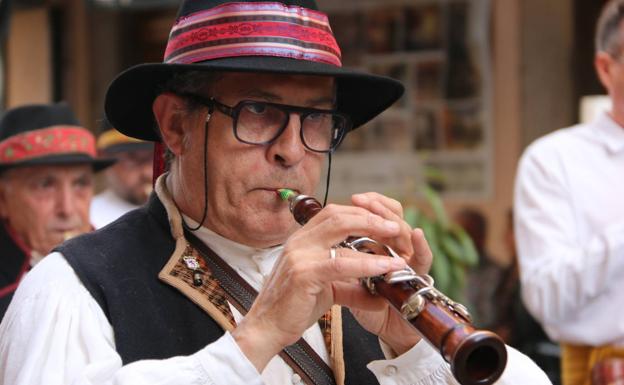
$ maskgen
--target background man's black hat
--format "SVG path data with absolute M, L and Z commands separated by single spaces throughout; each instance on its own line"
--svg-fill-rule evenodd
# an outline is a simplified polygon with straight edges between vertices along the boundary
M 340 60 L 340 50 L 336 43 L 325 15 L 319 12 L 315 2 L 308 0 L 274 2 L 260 1 L 229 2 L 216 0 L 185 0 L 181 5 L 176 23 L 171 32 L 163 63 L 142 64 L 131 68 L 120 74 L 110 85 L 105 99 L 105 111 L 112 125 L 122 133 L 139 139 L 159 141 L 151 106 L 164 84 L 176 74 L 192 71 L 233 72 L 248 72 L 278 74 L 331 76 L 337 80 L 337 110 L 350 115 L 354 129 L 369 121 L 395 102 L 404 92 L 403 84 L 393 79 L 342 68 Z
M 28 105 L 19 107 L 6 111 L 0 120 L 0 171 L 15 167 L 33 165 L 56 165 L 91 164 L 96 172 L 113 164 L 116 160 L 97 158 L 95 148 L 95 137 L 86 129 L 81 127 L 69 106 L 64 103 L 54 104 Z

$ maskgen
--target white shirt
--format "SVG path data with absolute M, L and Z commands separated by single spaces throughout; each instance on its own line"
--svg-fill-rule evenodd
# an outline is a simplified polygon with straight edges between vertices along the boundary
M 124 214 L 141 206 L 135 205 L 121 198 L 111 189 L 108 189 L 93 197 L 90 208 L 90 220 L 92 225 L 97 229 L 101 228 L 117 219 Z
M 194 233 L 218 255 L 228 255 L 227 261 L 230 266 L 258 292 L 270 274 L 273 267 L 283 250 L 282 246 L 266 249 L 254 248 L 234 242 L 221 236 L 206 228 L 202 227 Z M 299 376 L 279 356 L 275 356 L 267 365 L 261 375 L 265 383 L 283 384 L 296 383 Z M 326 348 L 323 335 L 319 325 L 315 324 L 303 333 L 303 338 L 325 362 L 330 365 L 329 353 Z M 243 319 L 243 315 L 231 304 L 228 305 L 237 325 Z M 194 229 L 197 223 L 183 214 L 185 221 Z
M 114 332 L 100 307 L 84 286 L 61 254 L 54 253 L 47 257 L 28 274 L 18 289 L 0 327 L 0 384 L 23 385 L 113 384 L 120 385 L 229 384 L 234 385 L 265 384 L 296 384 L 299 378 L 279 357 L 275 357 L 260 375 L 242 352 L 229 333 L 192 355 L 175 357 L 164 360 L 142 360 L 123 366 L 120 356 L 115 349 Z M 371 362 L 368 367 L 383 385 L 423 384 L 456 384 L 447 365 L 438 353 L 425 342 L 420 342 L 408 352 L 394 359 Z M 227 252 L 231 264 L 251 285 L 259 287 L 280 254 L 281 248 L 263 250 L 246 247 L 227 240 L 203 228 L 197 235 L 217 253 Z M 498 385 L 550 384 L 544 373 L 530 360 L 512 348 L 508 348 L 509 359 L 507 368 Z M 304 337 L 324 360 L 328 361 L 328 356 L 319 327 L 315 324 L 305 332 Z M 236 320 L 242 316 L 230 305 Z
M 541 138 L 527 148 L 520 162 L 515 189 L 515 226 L 524 301 L 527 307 L 542 324 L 549 335 L 554 340 L 586 345 L 624 344 L 624 129 L 615 123 L 605 112 L 591 123 L 560 130 Z

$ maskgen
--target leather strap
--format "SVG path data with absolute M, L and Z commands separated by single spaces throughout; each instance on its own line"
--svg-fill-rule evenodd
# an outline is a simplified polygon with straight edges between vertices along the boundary
M 185 237 L 204 259 L 212 274 L 219 282 L 232 304 L 244 315 L 248 312 L 258 294 L 243 278 L 215 253 L 190 232 L 185 230 Z M 305 383 L 312 385 L 336 385 L 332 369 L 325 363 L 304 339 L 300 338 L 295 344 L 285 347 L 279 354 L 294 371 L 298 373 Z

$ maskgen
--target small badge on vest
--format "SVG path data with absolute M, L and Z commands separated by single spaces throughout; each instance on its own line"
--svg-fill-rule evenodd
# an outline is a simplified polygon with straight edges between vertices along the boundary
M 198 287 L 203 284 L 203 276 L 204 272 L 201 269 L 200 263 L 197 259 L 192 253 L 190 245 L 187 245 L 185 252 L 182 257 L 185 264 L 188 269 L 192 270 L 193 274 L 193 285 Z

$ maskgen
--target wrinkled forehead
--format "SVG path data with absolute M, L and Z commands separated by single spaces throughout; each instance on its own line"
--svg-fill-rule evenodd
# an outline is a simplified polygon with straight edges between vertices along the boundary
M 336 94 L 336 82 L 333 77 L 325 76 L 248 73 L 223 73 L 216 81 L 213 88 L 213 95 L 217 97 L 226 96 L 245 98 L 257 98 L 273 102 L 305 106 L 328 105 L 335 104 Z

